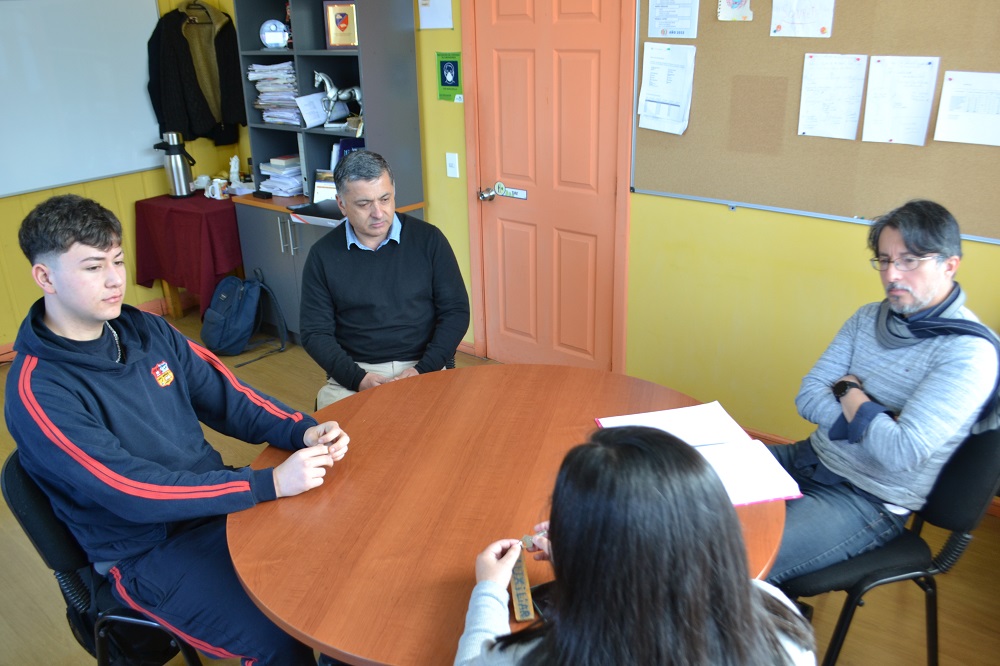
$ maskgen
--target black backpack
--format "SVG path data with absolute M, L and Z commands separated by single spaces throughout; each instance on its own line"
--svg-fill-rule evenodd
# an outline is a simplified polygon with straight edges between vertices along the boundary
M 218 355 L 239 355 L 262 344 L 276 342 L 280 345 L 254 358 L 236 365 L 240 367 L 270 354 L 285 351 L 287 341 L 287 326 L 282 312 L 272 290 L 264 283 L 261 270 L 255 269 L 253 278 L 243 279 L 233 276 L 224 277 L 216 287 L 209 307 L 204 314 L 201 335 L 202 342 L 210 350 Z M 278 338 L 267 338 L 250 342 L 261 326 L 265 307 L 270 307 L 277 323 Z

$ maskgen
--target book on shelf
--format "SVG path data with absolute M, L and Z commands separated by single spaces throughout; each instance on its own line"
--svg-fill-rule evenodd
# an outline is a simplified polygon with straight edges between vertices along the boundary
M 316 169 L 314 178 L 312 203 L 317 203 L 336 198 L 337 194 L 337 189 L 334 180 L 333 171 L 322 169 Z
M 331 157 L 330 170 L 333 171 L 340 159 L 352 152 L 365 149 L 365 143 L 364 138 L 343 138 L 338 142 L 333 144 L 331 152 Z
M 802 497 L 798 485 L 779 463 L 762 442 L 752 439 L 716 400 L 696 406 L 595 419 L 601 428 L 636 425 L 653 427 L 670 433 L 694 447 L 712 466 L 722 481 L 734 506 Z
M 294 166 L 300 164 L 300 158 L 298 154 L 291 154 L 271 158 L 270 163 L 277 166 Z
M 259 164 L 260 171 L 265 174 L 283 176 L 299 176 L 301 173 L 301 166 L 297 164 L 289 166 L 281 166 L 273 164 L 269 162 L 264 162 Z

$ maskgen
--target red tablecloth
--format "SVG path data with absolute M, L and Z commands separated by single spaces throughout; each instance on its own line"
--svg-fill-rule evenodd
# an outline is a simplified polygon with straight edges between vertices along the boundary
M 199 296 L 201 314 L 208 308 L 215 287 L 222 277 L 242 265 L 242 258 L 234 204 L 231 200 L 217 200 L 204 197 L 200 193 L 186 198 L 172 198 L 167 195 L 136 201 L 136 283 L 151 288 L 155 279 L 162 279 L 174 286 L 183 287 Z

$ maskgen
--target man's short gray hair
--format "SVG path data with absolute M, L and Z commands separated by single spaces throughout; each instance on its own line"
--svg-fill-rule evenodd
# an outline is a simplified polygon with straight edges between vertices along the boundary
M 352 182 L 360 180 L 365 181 L 371 181 L 378 180 L 384 172 L 389 175 L 390 181 L 394 186 L 394 178 L 391 168 L 385 159 L 380 155 L 370 151 L 363 150 L 352 152 L 341 158 L 336 165 L 334 172 L 334 181 L 338 192 L 342 192 L 346 184 Z

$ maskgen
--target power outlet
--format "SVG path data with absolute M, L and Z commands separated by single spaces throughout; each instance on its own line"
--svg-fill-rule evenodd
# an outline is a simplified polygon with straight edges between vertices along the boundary
M 458 153 L 446 153 L 446 164 L 447 176 L 451 178 L 459 178 Z

